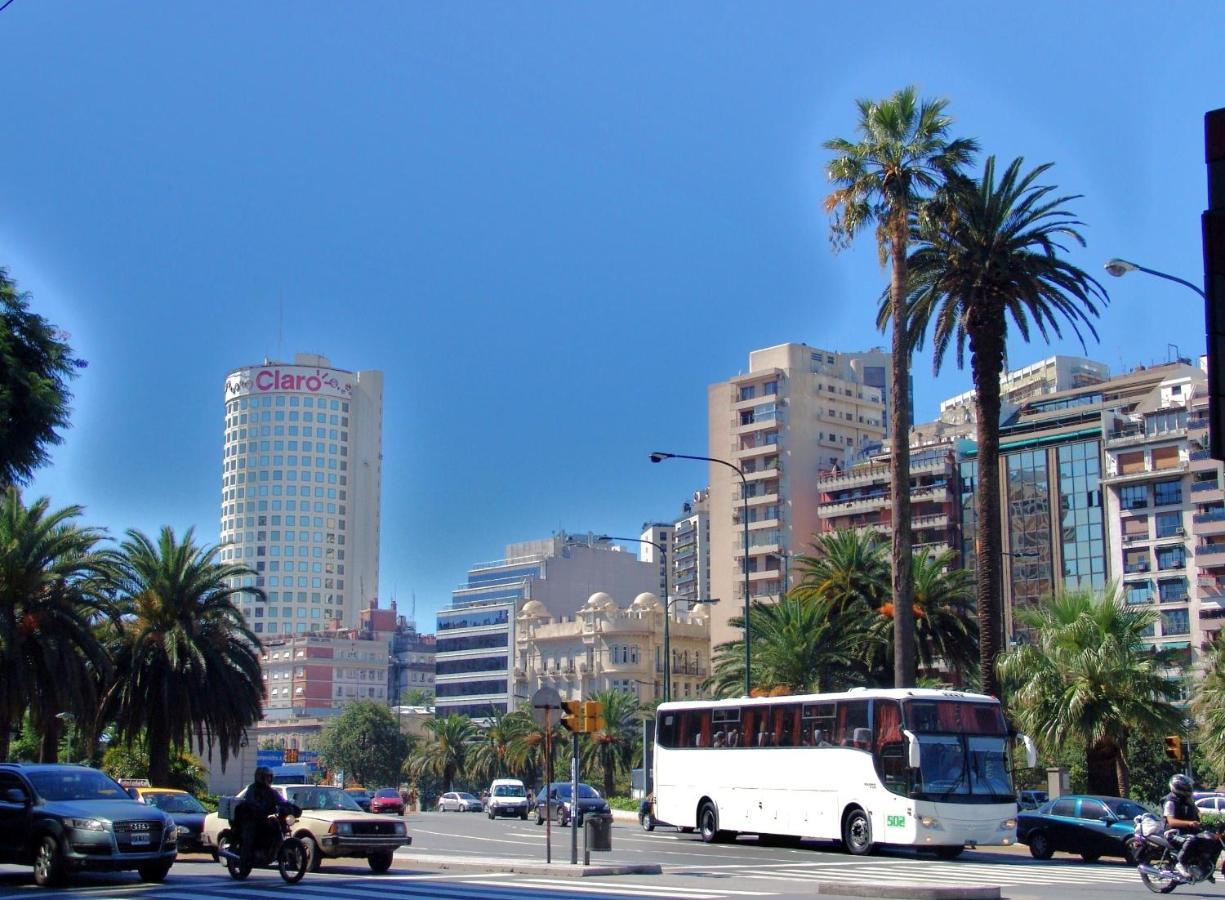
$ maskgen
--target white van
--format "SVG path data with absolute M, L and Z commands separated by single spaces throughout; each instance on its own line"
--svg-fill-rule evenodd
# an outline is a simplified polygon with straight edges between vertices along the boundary
M 528 803 L 526 789 L 522 781 L 515 779 L 496 779 L 491 783 L 486 808 L 489 819 L 493 819 L 499 816 L 517 816 L 521 819 L 526 820 L 528 816 Z

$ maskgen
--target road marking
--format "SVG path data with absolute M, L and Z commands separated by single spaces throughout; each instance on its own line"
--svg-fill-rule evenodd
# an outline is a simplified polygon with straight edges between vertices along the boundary
M 655 891 L 662 891 L 675 890 L 675 888 L 662 887 L 656 884 L 625 882 L 618 880 L 614 883 L 610 882 L 604 884 L 606 890 L 616 891 L 627 888 Z M 747 896 L 763 896 L 765 892 L 757 891 L 746 891 L 722 889 L 711 889 L 691 887 L 687 887 L 683 890 L 718 896 L 728 895 Z M 556 886 L 558 882 L 549 880 L 525 878 L 516 883 L 523 884 L 536 884 L 544 886 Z
M 502 881 L 491 880 L 484 882 L 469 882 L 469 884 L 480 884 L 499 887 L 530 887 L 534 889 L 565 893 L 617 896 L 681 898 L 681 900 L 716 900 L 721 897 L 726 896 L 727 892 L 665 886 L 633 886 L 619 884 L 600 885 L 578 884 L 560 884 L 555 881 L 517 881 L 510 883 Z M 767 892 L 749 892 L 754 896 L 767 896 Z

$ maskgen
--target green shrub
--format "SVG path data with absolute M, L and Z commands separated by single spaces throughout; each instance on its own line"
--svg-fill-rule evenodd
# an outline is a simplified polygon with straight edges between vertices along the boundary
M 630 811 L 636 812 L 639 807 L 639 801 L 629 797 L 619 796 L 607 798 L 611 809 Z

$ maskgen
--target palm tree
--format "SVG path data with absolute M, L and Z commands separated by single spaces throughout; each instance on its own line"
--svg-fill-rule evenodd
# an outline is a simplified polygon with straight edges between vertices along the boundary
M 534 787 L 545 780 L 546 758 L 545 729 L 537 724 L 527 710 L 518 710 L 508 715 L 508 730 L 511 736 L 508 747 L 507 762 L 513 770 L 522 774 L 529 787 Z M 556 746 L 568 733 L 562 730 L 559 721 L 553 723 L 552 745 Z
M 423 724 L 433 739 L 419 745 L 405 763 L 408 775 L 413 778 L 428 775 L 441 779 L 444 792 L 452 791 L 455 778 L 467 775 L 469 754 L 480 742 L 480 729 L 469 717 L 455 714 L 446 717 L 430 719 Z
M 230 753 L 236 753 L 249 727 L 260 719 L 263 696 L 258 640 L 233 602 L 236 595 L 249 592 L 263 600 L 263 591 L 241 584 L 253 572 L 241 566 L 215 562 L 217 548 L 196 546 L 192 528 L 178 541 L 172 528 L 163 527 L 156 544 L 139 531 L 129 530 L 117 551 L 110 552 L 108 564 L 122 614 L 113 652 L 115 675 L 102 701 L 102 719 L 113 720 L 117 736 L 127 744 L 146 737 L 150 759 L 150 780 L 155 784 L 167 784 L 172 747 L 180 750 L 190 748 L 193 736 L 198 749 L 216 743 L 224 767 Z
M 866 628 L 868 608 L 861 603 L 857 609 L 839 609 L 831 600 L 818 597 L 798 597 L 791 593 L 775 603 L 755 601 L 750 609 L 756 682 L 769 692 L 801 693 L 835 689 L 864 683 L 866 676 L 864 662 L 865 648 L 876 640 Z M 741 639 L 717 645 L 714 654 L 712 684 L 717 693 L 727 696 L 735 695 L 744 682 L 743 644 Z M 744 616 L 730 619 L 732 628 L 744 628 Z
M 1199 746 L 1211 768 L 1218 774 L 1225 773 L 1225 642 L 1218 637 L 1209 648 L 1204 658 L 1205 670 L 1195 689 L 1192 707 L 1199 724 Z
M 47 446 L 62 443 L 60 431 L 69 424 L 69 381 L 85 363 L 74 357 L 61 332 L 41 316 L 29 310 L 28 295 L 19 290 L 5 268 L 0 268 L 0 487 L 28 482 L 36 468 L 48 461 Z
M 509 771 L 508 757 L 512 740 L 515 734 L 516 720 L 513 713 L 498 713 L 494 710 L 491 722 L 482 728 L 476 741 L 472 746 L 468 758 L 469 768 L 474 777 L 490 780 L 506 776 Z
M 947 138 L 952 121 L 944 112 L 947 100 L 918 101 L 914 87 L 905 87 L 884 101 L 859 100 L 858 141 L 837 138 L 824 145 L 836 154 L 828 168 L 828 179 L 838 186 L 825 200 L 825 210 L 833 215 L 830 234 L 836 248 L 848 246 L 860 230 L 874 223 L 881 262 L 891 261 L 892 382 L 889 405 L 891 446 L 892 512 L 893 531 L 892 588 L 898 611 L 895 633 L 895 687 L 905 687 L 914 683 L 911 552 L 909 477 L 910 407 L 909 375 L 911 348 L 906 311 L 907 253 L 912 224 L 924 215 L 926 207 L 960 171 L 978 149 L 974 140 Z
M 54 761 L 60 713 L 71 713 L 78 722 L 92 722 L 96 709 L 96 685 L 110 664 L 93 627 L 109 608 L 99 578 L 103 558 L 94 548 L 105 535 L 101 530 L 79 526 L 73 521 L 84 511 L 77 505 L 49 512 L 49 502 L 45 497 L 26 507 L 17 488 L 11 486 L 0 492 L 0 760 L 8 757 L 12 725 L 29 709 L 31 723 L 44 736 L 42 759 Z
M 978 535 L 976 555 L 981 687 L 985 693 L 998 694 L 995 662 L 1003 646 L 1003 621 L 998 602 L 1002 590 L 999 491 L 999 452 L 1000 378 L 1006 361 L 1009 320 L 1027 342 L 1035 328 L 1044 340 L 1061 335 L 1060 320 L 1068 322 L 1084 347 L 1081 325 L 1097 338 L 1090 319 L 1109 298 L 1099 283 L 1084 271 L 1060 258 L 1064 240 L 1084 245 L 1079 222 L 1064 206 L 1077 196 L 1052 196 L 1055 187 L 1035 184 L 1050 163 L 1022 175 L 1022 158 L 1014 159 L 996 184 L 994 156 L 987 160 L 981 180 L 952 193 L 946 215 L 925 222 L 908 263 L 910 295 L 910 328 L 914 344 L 919 344 L 929 325 L 933 326 L 934 369 L 938 372 L 950 343 L 955 340 L 958 366 L 963 366 L 965 345 L 968 341 L 977 420 L 978 466 L 975 506 Z M 895 298 L 890 298 L 888 316 L 895 315 Z M 878 323 L 886 317 L 883 298 Z
M 594 693 L 590 699 L 600 702 L 603 706 L 604 728 L 588 733 L 581 746 L 582 762 L 588 771 L 597 766 L 602 770 L 604 794 L 605 798 L 613 796 L 616 771 L 628 771 L 632 764 L 635 746 L 641 740 L 642 706 L 635 694 L 625 691 L 612 689 Z
M 879 533 L 865 529 L 840 529 L 815 536 L 811 555 L 798 555 L 793 562 L 801 578 L 791 593 L 802 599 L 817 597 L 830 601 L 836 609 L 849 609 L 862 602 L 876 609 L 888 602 L 890 587 L 889 561 L 885 555 L 885 540 Z
M 914 591 L 915 649 L 922 674 L 929 678 L 937 676 L 944 669 L 959 684 L 963 674 L 972 669 L 978 658 L 978 627 L 972 608 L 974 598 L 973 575 L 966 570 L 954 568 L 957 555 L 949 548 L 935 555 L 915 554 L 912 558 Z M 894 619 L 894 604 L 888 602 L 876 607 L 877 618 L 870 628 L 879 638 L 878 646 L 888 656 L 892 656 Z M 871 668 L 876 670 L 888 668 L 879 664 Z
M 1000 657 L 999 670 L 1014 721 L 1050 755 L 1069 748 L 1083 748 L 1086 755 L 1089 793 L 1127 796 L 1130 786 L 1125 753 L 1130 732 L 1141 730 L 1163 733 L 1181 721 L 1179 711 L 1169 701 L 1178 695 L 1178 686 L 1160 672 L 1169 661 L 1148 649 L 1142 638 L 1156 616 L 1152 611 L 1125 607 L 1116 599 L 1114 587 L 1100 595 L 1078 589 L 1048 599 L 1035 609 L 1017 611 L 1017 618 L 1034 631 L 1034 643 L 1019 646 Z

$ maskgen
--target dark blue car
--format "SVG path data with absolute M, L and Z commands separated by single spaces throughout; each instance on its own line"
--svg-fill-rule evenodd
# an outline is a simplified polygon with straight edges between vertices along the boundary
M 1125 798 L 1085 795 L 1065 795 L 1041 805 L 1037 810 L 1019 812 L 1017 819 L 1018 842 L 1028 845 L 1032 856 L 1038 859 L 1049 859 L 1056 851 L 1078 854 L 1087 862 L 1095 861 L 1103 856 L 1123 857 L 1131 866 L 1136 863 L 1124 841 L 1134 833 L 1134 817 L 1151 811 L 1135 802 Z

